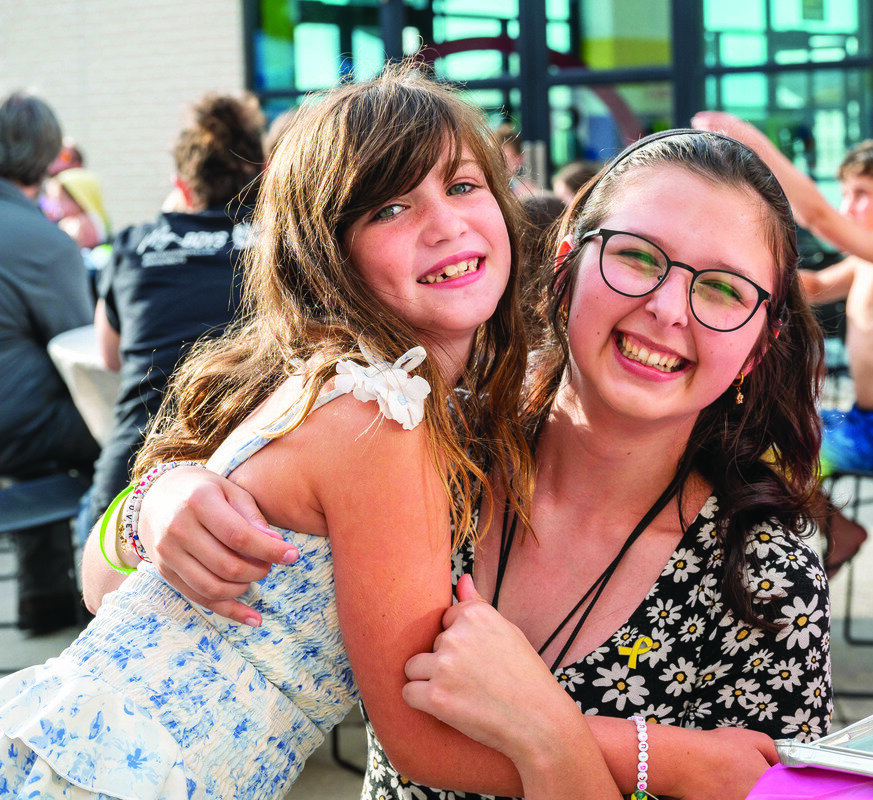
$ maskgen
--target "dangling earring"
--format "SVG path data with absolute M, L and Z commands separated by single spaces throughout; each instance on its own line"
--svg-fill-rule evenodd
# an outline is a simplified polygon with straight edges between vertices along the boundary
M 568 326 L 568 309 L 563 306 L 558 309 L 557 316 L 559 324 L 562 329 L 565 334 Z
M 735 405 L 742 405 L 744 401 L 744 396 L 741 390 L 742 385 L 744 380 L 744 376 L 741 372 L 734 380 L 731 385 L 736 389 Z

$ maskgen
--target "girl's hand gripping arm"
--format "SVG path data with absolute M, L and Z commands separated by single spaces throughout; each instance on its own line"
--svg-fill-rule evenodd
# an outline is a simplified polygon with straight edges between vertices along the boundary
M 433 652 L 414 656 L 407 664 L 404 697 L 410 705 L 433 714 L 472 737 L 506 753 L 513 760 L 524 782 L 527 800 L 542 788 L 545 797 L 561 796 L 561 779 L 567 782 L 562 788 L 594 786 L 593 796 L 608 796 L 616 787 L 603 783 L 598 762 L 604 760 L 620 790 L 627 795 L 635 789 L 638 748 L 634 723 L 624 719 L 583 715 L 518 629 L 478 596 L 467 575 L 458 584 L 458 603 L 444 614 L 444 631 L 437 639 Z M 741 800 L 776 757 L 772 740 L 764 734 L 733 728 L 704 731 L 649 724 L 648 790 L 656 796 L 701 800 L 717 797 Z
M 402 693 L 409 705 L 434 715 L 474 739 L 506 754 L 514 763 L 523 782 L 525 800 L 561 798 L 605 798 L 620 796 L 586 720 L 568 694 L 562 689 L 520 631 L 480 597 L 469 574 L 461 577 L 456 591 L 460 602 L 447 610 L 443 618 L 444 630 L 435 641 L 434 652 L 415 655 L 406 665 L 407 684 Z
M 157 570 L 168 582 L 191 600 L 223 616 L 251 625 L 260 625 L 260 614 L 234 599 L 247 590 L 251 582 L 263 579 L 273 563 L 292 564 L 297 555 L 296 549 L 269 528 L 251 495 L 236 484 L 210 471 L 195 467 L 177 467 L 160 476 L 146 493 L 140 512 L 138 535 Z M 96 541 L 97 529 L 90 536 L 83 564 L 83 584 L 90 609 L 95 612 L 105 593 L 117 588 L 123 578 L 103 561 Z

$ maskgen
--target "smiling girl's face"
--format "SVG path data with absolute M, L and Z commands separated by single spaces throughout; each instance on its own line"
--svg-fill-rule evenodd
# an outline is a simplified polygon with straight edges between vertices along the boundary
M 511 267 L 511 249 L 506 224 L 499 206 L 489 188 L 483 170 L 465 146 L 456 173 L 445 176 L 449 155 L 448 147 L 419 185 L 354 221 L 344 238 L 349 255 L 363 278 L 383 301 L 423 334 L 429 342 L 467 358 L 476 328 L 492 316 L 506 287 Z
M 599 269 L 600 238 L 595 238 L 583 249 L 569 311 L 568 335 L 574 383 L 583 397 L 615 413 L 642 421 L 694 422 L 699 412 L 718 398 L 738 375 L 753 366 L 752 353 L 766 323 L 766 304 L 762 304 L 747 324 L 732 332 L 719 332 L 705 328 L 692 316 L 689 306 L 690 272 L 673 268 L 659 288 L 645 297 L 624 297 L 605 285 Z M 659 245 L 671 258 L 700 270 L 714 268 L 742 273 L 768 292 L 773 292 L 776 268 L 767 227 L 767 206 L 753 192 L 718 184 L 675 165 L 640 168 L 628 175 L 627 182 L 611 202 L 601 227 L 639 234 Z

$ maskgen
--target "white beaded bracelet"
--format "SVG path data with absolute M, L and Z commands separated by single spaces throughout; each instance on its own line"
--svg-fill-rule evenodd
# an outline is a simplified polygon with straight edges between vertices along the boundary
M 177 467 L 186 466 L 204 466 L 200 462 L 191 460 L 169 462 L 160 464 L 148 471 L 129 495 L 122 512 L 121 521 L 118 537 L 122 548 L 136 553 L 142 561 L 150 561 L 147 553 L 138 536 L 139 514 L 144 496 L 158 478 L 166 472 Z
M 648 750 L 648 738 L 646 720 L 642 715 L 636 714 L 629 717 L 628 719 L 635 723 L 637 731 L 638 748 L 637 781 L 637 788 L 635 792 L 631 794 L 632 800 L 645 800 L 649 796 L 647 792 Z

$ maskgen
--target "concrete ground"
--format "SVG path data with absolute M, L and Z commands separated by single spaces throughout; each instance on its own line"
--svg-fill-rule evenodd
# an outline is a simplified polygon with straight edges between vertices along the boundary
M 851 645 L 846 641 L 845 630 L 849 568 L 844 568 L 831 585 L 833 610 L 832 643 L 833 677 L 837 696 L 833 728 L 837 729 L 873 713 L 873 582 L 868 578 L 873 572 L 873 545 L 870 540 L 865 544 L 852 566 L 852 614 L 849 636 L 868 640 L 869 644 Z M 360 797 L 361 776 L 337 763 L 333 756 L 330 738 L 310 759 L 300 779 L 285 800 L 355 800 Z M 77 634 L 76 629 L 67 629 L 48 636 L 26 637 L 13 628 L 0 629 L 0 669 L 15 669 L 46 660 L 61 651 Z M 338 729 L 340 757 L 356 764 L 364 764 L 366 744 L 360 715 L 356 710 Z M 14 619 L 14 584 L 4 581 L 0 586 L 0 620 Z M 871 498 L 871 505 L 861 509 L 861 522 L 873 532 L 873 480 L 863 482 L 862 493 Z M 0 554 L 0 574 L 11 566 L 11 556 Z M 845 480 L 836 490 L 844 495 L 852 486 Z M 852 693 L 869 693 L 869 698 L 852 697 Z

